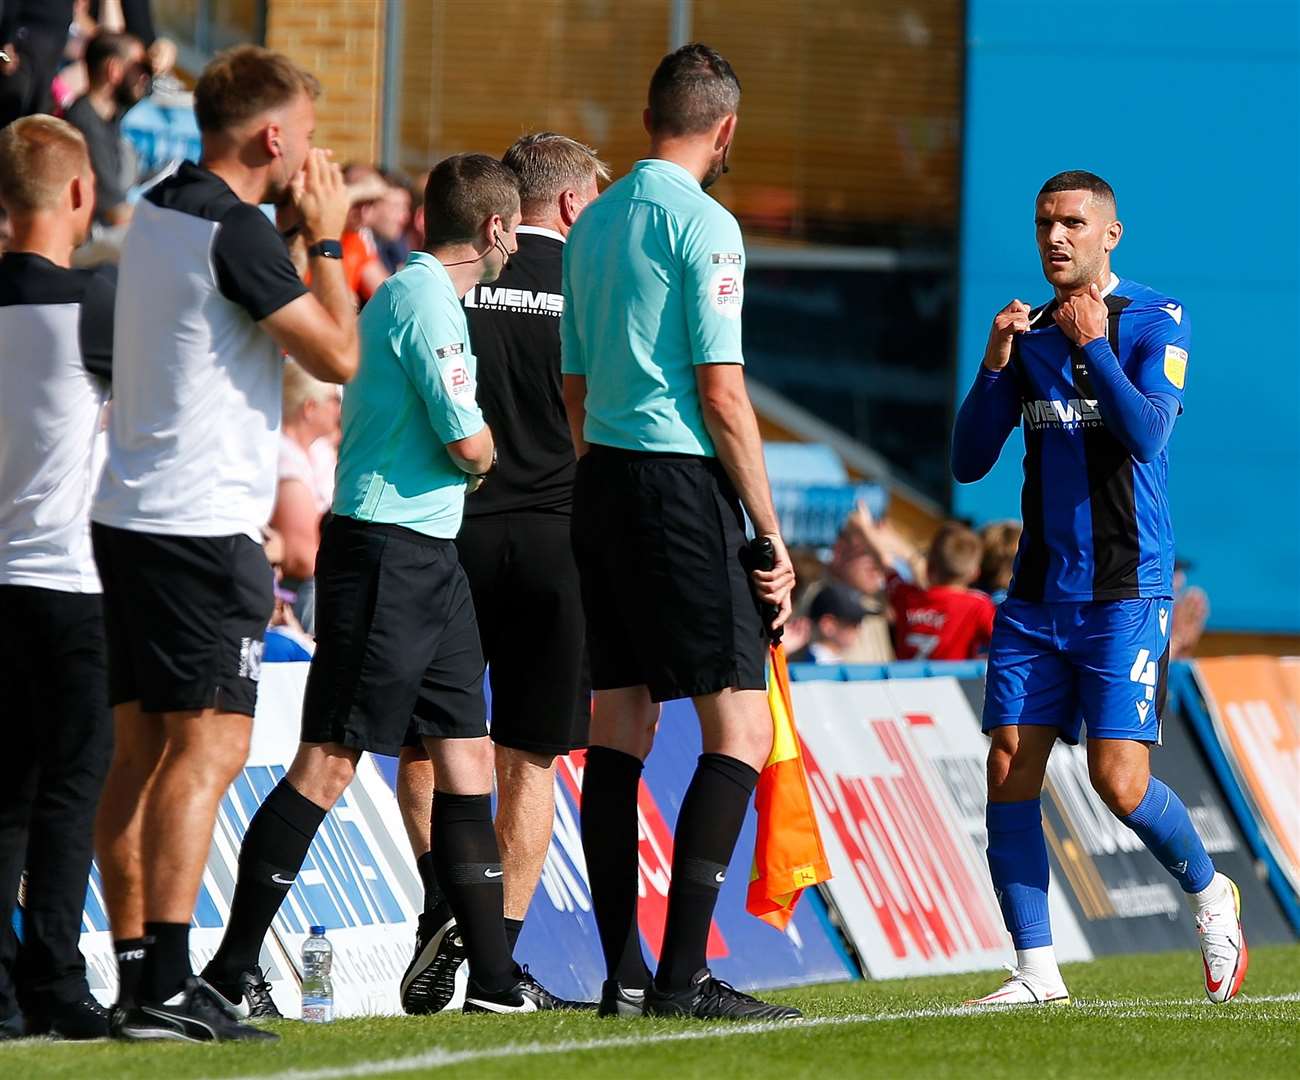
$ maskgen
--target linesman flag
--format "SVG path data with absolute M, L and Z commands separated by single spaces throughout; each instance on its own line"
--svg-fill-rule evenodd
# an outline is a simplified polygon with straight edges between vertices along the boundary
M 793 714 L 788 667 L 778 631 L 769 651 L 767 695 L 773 721 L 773 749 L 759 777 L 755 795 L 757 833 L 746 907 L 748 912 L 782 931 L 788 926 L 802 890 L 829 880 L 831 874 L 814 811 Z

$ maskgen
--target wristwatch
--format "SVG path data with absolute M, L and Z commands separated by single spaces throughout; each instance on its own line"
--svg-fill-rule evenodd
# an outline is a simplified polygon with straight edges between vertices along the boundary
M 340 240 L 322 240 L 308 247 L 307 252 L 308 256 L 313 258 L 320 257 L 332 259 L 343 259 L 343 250 Z

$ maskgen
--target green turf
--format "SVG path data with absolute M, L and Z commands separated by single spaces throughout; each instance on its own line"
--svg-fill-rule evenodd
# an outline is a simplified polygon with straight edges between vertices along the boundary
M 692 1077 L 733 1080 L 846 1077 L 1123 1080 L 1300 1077 L 1300 949 L 1299 945 L 1254 949 L 1245 995 L 1228 1006 L 1213 1007 L 1201 997 L 1199 959 L 1195 952 L 1114 958 L 1066 968 L 1073 1005 L 934 1016 L 897 1016 L 943 1008 L 992 988 L 998 978 L 990 973 L 899 981 L 838 984 L 772 994 L 825 1023 L 761 1031 L 663 1021 L 603 1021 L 587 1016 L 385 1018 L 336 1022 L 326 1027 L 279 1024 L 283 1039 L 277 1046 L 69 1044 L 37 1039 L 0 1045 L 0 1079 L 106 1077 L 151 1080 L 280 1076 L 283 1080 L 356 1076 L 509 1078 L 528 1080 L 609 1077 L 626 1080 Z M 403 1068 L 375 1064 L 421 1057 Z M 1292 1000 L 1251 1001 L 1285 995 Z

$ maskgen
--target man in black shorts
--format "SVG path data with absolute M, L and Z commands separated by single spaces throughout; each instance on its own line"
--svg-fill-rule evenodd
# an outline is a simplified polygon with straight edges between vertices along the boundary
M 96 826 L 96 846 L 119 962 L 120 985 L 112 1032 L 121 1038 L 203 1040 L 271 1037 L 234 1020 L 213 990 L 191 973 L 188 933 L 221 798 L 246 761 L 256 700 L 264 630 L 273 606 L 273 580 L 259 540 L 274 500 L 281 403 L 282 348 L 318 378 L 344 383 L 357 367 L 355 311 L 337 255 L 348 200 L 340 172 L 323 150 L 310 150 L 317 81 L 281 55 L 243 45 L 213 59 L 195 86 L 195 109 L 204 147 L 200 163 L 185 163 L 137 204 L 119 268 L 108 461 L 91 514 L 96 561 L 103 587 L 116 748 Z M 312 292 L 305 290 L 281 236 L 257 204 L 279 203 L 282 226 L 293 223 L 311 258 Z
M 333 516 L 325 528 L 317 564 L 318 637 L 304 698 L 301 746 L 284 780 L 268 795 L 251 822 L 240 851 L 240 872 L 225 938 L 204 974 L 232 1000 L 248 980 L 261 981 L 257 963 L 262 941 L 324 817 L 351 782 L 362 751 L 395 755 L 412 729 L 435 764 L 437 783 L 431 806 L 435 871 L 469 955 L 466 1012 L 528 1012 L 537 1008 L 518 978 L 505 940 L 502 871 L 491 815 L 492 755 L 482 691 L 484 665 L 470 591 L 453 542 L 461 522 L 465 493 L 480 485 L 494 463 L 493 439 L 475 400 L 475 367 L 461 299 L 476 283 L 494 280 L 512 251 L 519 217 L 518 182 L 513 172 L 492 157 L 470 154 L 446 159 L 431 172 L 425 195 L 427 247 L 379 287 L 360 317 L 361 369 L 345 395 Z
M 0 930 L 7 934 L 24 866 L 28 872 L 21 951 L 0 963 L 0 1038 L 48 1033 L 81 1039 L 108 1035 L 108 1014 L 90 994 L 79 941 L 92 849 L 92 826 L 111 751 L 112 723 L 107 702 L 101 591 L 89 542 L 89 506 L 104 454 L 102 419 L 111 376 L 114 286 L 111 277 L 70 268 L 72 253 L 89 235 L 95 182 L 84 138 L 69 124 L 49 116 L 30 116 L 0 130 L 0 206 L 9 212 L 15 241 L 0 261 L 0 682 L 6 698 L 5 752 L 0 760 Z
M 595 198 L 609 170 L 589 147 L 556 133 L 544 132 L 519 138 L 502 159 L 520 178 L 521 215 L 518 248 L 498 280 L 473 287 L 463 301 L 478 362 L 478 401 L 497 442 L 498 464 L 489 483 L 467 500 L 457 549 L 470 584 L 492 690 L 491 736 L 495 749 L 498 802 L 495 824 L 504 872 L 504 906 L 508 941 L 513 952 L 545 861 L 553 827 L 555 757 L 586 745 L 591 696 L 584 665 L 584 630 L 578 579 L 569 537 L 575 456 L 564 407 L 560 370 L 561 271 L 565 237 L 581 210 Z M 427 892 L 415 953 L 401 985 L 403 1007 L 410 1013 L 439 1012 L 450 999 L 461 954 L 450 913 L 433 876 L 431 852 L 416 860 Z M 433 769 L 421 747 L 403 748 L 399 773 L 399 804 L 415 851 L 428 850 L 428 797 L 434 784 Z M 533 975 L 523 974 L 542 1008 L 573 1007 L 545 991 Z
M 562 362 L 571 423 L 580 452 L 573 507 L 573 541 L 581 578 L 595 699 L 581 810 L 584 848 L 608 975 L 600 1006 L 602 1014 L 781 1020 L 799 1015 L 797 1010 L 763 1003 L 713 978 L 706 967 L 706 946 L 713 911 L 758 775 L 772 748 L 772 722 L 764 691 L 767 639 L 759 602 L 775 608 L 774 627 L 788 618 L 794 576 L 768 488 L 757 423 L 745 389 L 740 331 L 744 249 L 737 221 L 704 191 L 724 171 L 737 120 L 740 86 L 728 62 L 706 46 L 691 44 L 664 58 L 652 78 L 645 118 L 651 153 L 587 209 L 572 231 L 565 251 Z M 637 787 L 655 735 L 661 701 L 691 696 L 699 716 L 704 751 L 678 814 L 667 917 L 658 970 L 651 986 L 637 928 L 638 862 Z M 746 574 L 742 507 L 776 551 L 775 569 Z

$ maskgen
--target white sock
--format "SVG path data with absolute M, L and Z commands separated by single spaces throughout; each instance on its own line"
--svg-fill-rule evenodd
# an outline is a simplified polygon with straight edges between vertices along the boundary
M 1207 908 L 1223 902 L 1226 896 L 1230 894 L 1230 887 L 1227 879 L 1221 874 L 1216 872 L 1210 883 L 1205 888 L 1199 892 L 1187 894 L 1189 903 L 1195 912 L 1200 912 Z
M 1053 945 L 1046 946 L 1016 950 L 1018 972 L 1035 985 L 1052 988 L 1064 984 L 1060 974 Z

